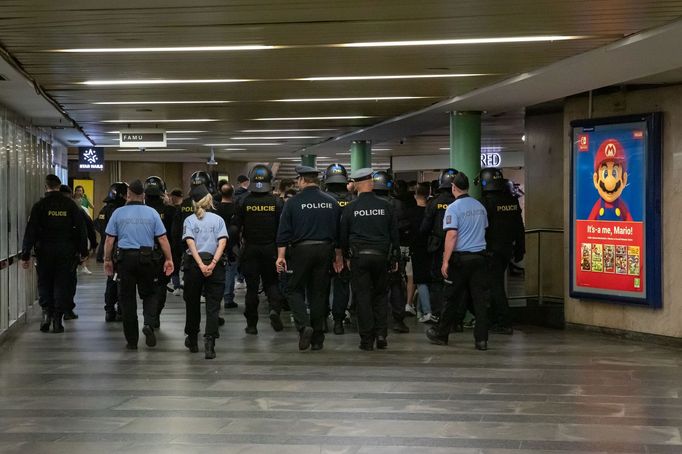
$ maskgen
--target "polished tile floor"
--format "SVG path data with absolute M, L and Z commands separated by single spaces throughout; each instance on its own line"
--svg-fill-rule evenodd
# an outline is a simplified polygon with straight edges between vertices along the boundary
M 360 352 L 357 334 L 329 335 L 323 352 L 298 352 L 296 335 L 289 324 L 284 332 L 275 333 L 263 322 L 258 337 L 244 335 L 244 320 L 239 310 L 230 311 L 217 346 L 217 360 L 203 360 L 203 353 L 191 354 L 183 347 L 184 306 L 180 297 L 169 296 L 156 349 L 148 349 L 141 340 L 139 352 L 126 351 L 120 324 L 104 324 L 102 306 L 103 279 L 100 273 L 82 278 L 77 297 L 79 320 L 66 322 L 66 334 L 42 334 L 34 322 L 14 340 L 0 346 L 0 453 L 201 453 L 438 453 L 447 454 L 472 453 L 682 453 L 682 355 L 678 349 L 636 343 L 588 333 L 553 331 L 530 327 L 519 329 L 513 337 L 492 336 L 488 353 L 474 351 L 470 332 L 453 337 L 449 347 L 432 346 L 425 341 L 422 328 L 412 320 L 413 333 L 390 336 L 388 351 Z

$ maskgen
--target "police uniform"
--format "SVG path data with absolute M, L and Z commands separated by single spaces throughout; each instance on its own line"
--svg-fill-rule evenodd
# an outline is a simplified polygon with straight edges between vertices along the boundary
M 462 318 L 467 300 L 470 294 L 476 319 L 474 334 L 477 349 L 487 350 L 488 330 L 489 282 L 488 277 L 489 270 L 486 250 L 485 231 L 488 225 L 486 209 L 481 203 L 467 194 L 459 197 L 447 208 L 443 225 L 444 231 L 457 230 L 456 242 L 449 261 L 448 276 L 449 283 L 445 286 L 444 294 L 445 302 L 438 325 L 427 330 L 427 337 L 435 344 L 447 344 L 451 327 Z
M 109 196 L 106 198 L 110 201 L 98 212 L 97 225 L 101 240 L 100 242 L 102 249 L 102 259 L 104 252 L 104 246 L 106 235 L 106 228 L 114 212 L 119 208 L 125 205 L 127 192 L 127 183 L 118 182 L 111 185 Z M 121 313 L 120 304 L 117 310 L 118 296 L 118 285 L 113 276 L 107 276 L 104 299 L 105 301 L 105 322 L 121 321 Z M 116 262 L 114 259 L 114 270 L 116 273 Z
M 455 199 L 451 191 L 452 178 L 458 172 L 453 169 L 447 169 L 441 173 L 439 184 L 439 192 L 437 196 L 428 201 L 420 228 L 420 234 L 426 236 L 426 242 L 427 252 L 431 255 L 430 264 L 432 281 L 430 285 L 430 293 L 432 312 L 435 315 L 440 314 L 443 304 L 443 278 L 440 271 L 443 255 L 443 249 L 445 234 L 443 227 L 443 222 L 447 208 Z
M 279 288 L 278 276 L 276 268 L 277 252 L 276 238 L 283 206 L 282 200 L 270 193 L 271 172 L 267 167 L 258 165 L 251 171 L 249 191 L 236 204 L 232 222 L 235 232 L 240 235 L 243 243 L 239 259 L 239 268 L 246 281 L 245 309 L 244 313 L 247 323 L 245 330 L 248 334 L 257 334 L 258 310 L 259 302 L 258 293 L 261 280 L 270 306 L 269 314 L 271 325 L 276 332 L 283 329 L 280 315 L 283 298 Z
M 517 261 L 521 260 L 525 252 L 525 232 L 521 209 L 517 199 L 507 190 L 501 173 L 497 168 L 489 172 L 492 178 L 488 179 L 483 186 L 482 197 L 481 201 L 487 212 L 489 226 L 486 233 L 486 241 L 490 257 L 491 310 L 490 317 L 493 332 L 512 334 L 512 326 L 505 286 L 505 277 L 509 262 L 513 258 Z M 483 177 L 488 169 L 484 169 L 481 173 Z
M 346 267 L 339 273 L 334 273 L 331 278 L 331 312 L 334 322 L 333 332 L 336 334 L 344 334 L 345 331 L 343 323 L 346 318 L 346 311 L 349 307 L 350 299 L 350 272 Z M 325 191 L 336 200 L 339 206 L 343 210 L 353 199 L 353 195 L 347 190 L 347 171 L 341 164 L 332 164 L 327 169 L 325 173 Z
M 344 209 L 341 222 L 340 243 L 346 257 L 350 258 L 351 283 L 357 303 L 358 325 L 361 341 L 360 348 L 364 350 L 373 350 L 375 340 L 378 348 L 385 348 L 388 325 L 387 315 L 388 279 L 390 257 L 397 259 L 400 253 L 400 245 L 397 219 L 392 205 L 386 200 L 371 192 L 363 192 Z M 351 174 L 352 181 L 360 181 L 371 178 L 371 169 L 359 169 Z
M 25 230 L 21 260 L 28 261 L 31 256 L 31 251 L 35 248 L 38 283 L 39 303 L 43 311 L 43 317 L 40 330 L 47 333 L 52 323 L 53 332 L 64 332 L 62 320 L 64 313 L 71 309 L 70 305 L 72 273 L 76 266 L 80 257 L 88 256 L 88 243 L 85 223 L 79 206 L 72 200 L 63 196 L 58 190 L 49 190 L 41 200 L 34 204 Z
M 145 182 L 145 204 L 157 211 L 167 232 L 171 232 L 176 210 L 173 206 L 166 204 L 161 197 L 165 190 L 163 182 L 159 177 L 149 177 Z M 155 281 L 155 289 L 157 300 L 158 313 L 160 315 L 166 303 L 168 290 L 167 287 L 170 281 L 170 276 L 166 276 L 160 263 L 157 270 L 157 277 Z M 160 323 L 152 327 L 159 328 Z
M 287 268 L 290 273 L 287 290 L 287 298 L 300 334 L 299 349 L 304 350 L 312 343 L 314 349 L 318 350 L 322 348 L 324 340 L 324 327 L 326 318 L 330 273 L 335 249 L 338 243 L 338 228 L 341 210 L 335 199 L 324 193 L 316 186 L 307 186 L 286 202 L 282 214 L 277 236 L 277 245 L 281 248 L 287 247 Z M 317 169 L 305 166 L 299 166 L 295 169 L 300 176 L 317 176 Z M 310 315 L 306 310 L 306 296 L 310 307 Z
M 124 333 L 130 349 L 137 348 L 139 337 L 136 290 L 143 302 L 144 327 L 143 331 L 147 338 L 147 345 L 151 347 L 156 343 L 152 328 L 157 325 L 159 319 L 155 287 L 155 280 L 158 275 L 158 262 L 163 260 L 159 250 L 155 250 L 155 241 L 167 234 L 159 215 L 153 208 L 146 206 L 141 202 L 128 202 L 125 206 L 116 210 L 107 225 L 106 235 L 117 239 L 117 269 L 119 293 L 119 301 L 122 311 Z M 137 180 L 130 184 L 130 191 L 141 196 L 144 190 L 141 181 Z
M 393 323 L 393 331 L 397 333 L 408 333 L 409 329 L 404 322 L 405 314 L 406 292 L 405 263 L 401 254 L 397 254 L 396 259 L 399 265 L 397 270 L 389 270 L 388 293 L 389 291 L 388 301 L 390 305 Z M 402 202 L 402 201 L 389 195 L 390 190 L 394 187 L 387 172 L 383 171 L 378 171 L 373 173 L 374 185 L 374 193 L 391 204 L 400 236 L 407 237 L 406 232 L 409 231 L 410 221 Z M 405 240 L 405 246 L 409 245 Z

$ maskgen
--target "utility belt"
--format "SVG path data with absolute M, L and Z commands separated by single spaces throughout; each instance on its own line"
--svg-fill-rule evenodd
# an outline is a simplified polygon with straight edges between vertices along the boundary
M 198 266 L 192 255 L 188 253 L 184 253 L 182 261 L 182 266 L 184 270 L 188 269 L 193 266 L 198 268 Z M 206 252 L 199 252 L 199 255 L 204 265 L 208 265 L 212 263 L 214 256 L 213 254 Z M 217 265 L 227 266 L 227 258 L 224 253 L 223 256 L 217 261 Z
M 332 243 L 331 241 L 327 240 L 303 240 L 292 244 L 292 247 L 295 248 L 301 246 L 322 245 L 331 245 Z
M 356 258 L 360 256 L 380 256 L 388 260 L 389 256 L 389 252 L 384 250 L 379 249 L 370 247 L 365 245 L 351 245 L 348 251 L 348 258 Z
M 162 251 L 154 247 L 141 247 L 138 249 L 128 249 L 118 248 L 113 258 L 115 262 L 119 262 L 128 258 L 137 258 L 141 264 L 146 265 L 160 266 L 163 262 L 163 255 Z

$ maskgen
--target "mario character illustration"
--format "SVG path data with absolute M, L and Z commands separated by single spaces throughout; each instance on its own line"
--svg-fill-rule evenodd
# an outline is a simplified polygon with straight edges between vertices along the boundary
M 627 165 L 624 148 L 618 140 L 612 139 L 606 139 L 596 152 L 593 179 L 594 186 L 601 197 L 595 204 L 587 220 L 610 221 L 633 221 L 632 217 L 625 202 L 620 198 L 627 185 L 628 180 Z

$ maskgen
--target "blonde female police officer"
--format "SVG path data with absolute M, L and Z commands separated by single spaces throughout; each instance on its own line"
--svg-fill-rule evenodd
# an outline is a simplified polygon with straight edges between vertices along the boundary
M 227 245 L 228 235 L 224 220 L 218 215 L 208 211 L 213 209 L 213 197 L 204 185 L 199 185 L 192 188 L 190 195 L 193 201 L 194 214 L 184 219 L 182 240 L 187 244 L 188 249 L 183 259 L 184 281 L 184 297 L 186 308 L 185 345 L 192 352 L 199 352 L 197 339 L 201 317 L 200 301 L 202 292 L 206 299 L 206 318 L 204 335 L 205 359 L 215 359 L 215 339 L 219 337 L 219 315 L 225 280 L 225 264 L 223 253 Z

